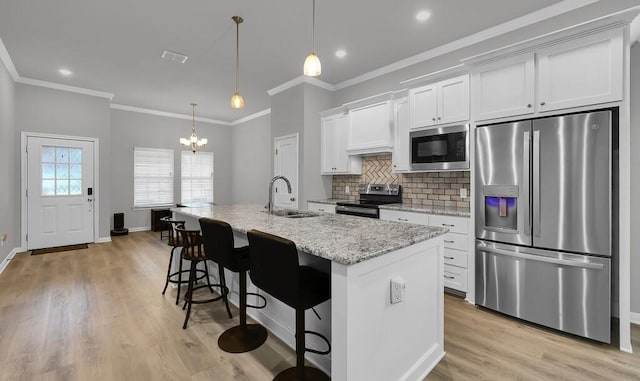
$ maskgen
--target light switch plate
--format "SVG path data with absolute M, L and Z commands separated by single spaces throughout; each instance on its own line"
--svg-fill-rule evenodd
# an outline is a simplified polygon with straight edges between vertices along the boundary
M 463 198 L 467 198 L 468 196 L 468 192 L 466 188 L 460 188 L 460 197 Z
M 350 187 L 351 186 L 347 185 L 345 187 L 345 193 L 348 194 L 350 193 Z

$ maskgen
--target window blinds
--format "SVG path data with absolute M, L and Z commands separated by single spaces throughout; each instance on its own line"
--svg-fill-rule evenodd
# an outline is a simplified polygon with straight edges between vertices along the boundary
M 181 203 L 196 202 L 213 202 L 213 185 L 214 155 L 210 152 L 198 152 L 195 154 L 189 151 L 182 151 L 181 160 Z
M 145 207 L 169 205 L 174 203 L 174 184 L 173 180 L 174 162 L 174 155 L 173 150 L 134 147 L 134 207 Z

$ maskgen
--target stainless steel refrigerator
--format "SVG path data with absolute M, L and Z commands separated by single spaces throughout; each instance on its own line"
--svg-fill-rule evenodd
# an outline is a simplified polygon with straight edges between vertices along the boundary
M 612 111 L 593 112 L 476 127 L 475 193 L 476 209 L 476 304 L 535 323 L 604 342 L 610 342 L 611 265 L 614 204 L 614 188 L 612 179 L 616 172 L 612 143 L 616 136 Z

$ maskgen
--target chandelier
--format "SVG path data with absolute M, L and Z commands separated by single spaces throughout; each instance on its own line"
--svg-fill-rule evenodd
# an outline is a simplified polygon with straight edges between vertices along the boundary
M 191 102 L 192 109 L 193 109 L 192 113 L 193 117 L 192 131 L 191 135 L 188 139 L 184 138 L 180 138 L 180 144 L 185 147 L 189 148 L 194 154 L 199 150 L 205 147 L 209 140 L 205 138 L 198 139 L 195 130 L 195 108 L 196 104 Z

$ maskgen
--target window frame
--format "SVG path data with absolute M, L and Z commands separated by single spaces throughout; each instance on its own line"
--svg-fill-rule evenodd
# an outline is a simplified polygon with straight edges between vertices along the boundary
M 180 203 L 214 203 L 215 195 L 214 189 L 215 169 L 215 157 L 214 152 L 200 151 L 194 153 L 191 151 L 182 150 L 180 155 L 181 161 L 180 166 L 181 170 L 180 187 Z M 210 163 L 211 172 L 210 176 L 185 176 L 185 172 L 184 168 L 185 164 L 185 157 L 193 157 L 198 155 L 200 158 L 205 157 L 210 157 L 211 162 Z M 203 180 L 205 179 L 210 179 L 210 187 L 211 191 L 210 198 L 205 200 L 201 199 L 185 199 L 185 180 L 193 181 L 194 180 Z M 190 187 L 193 189 L 193 182 Z M 193 194 L 193 190 L 189 193 Z M 191 164 L 193 164 L 192 160 Z

